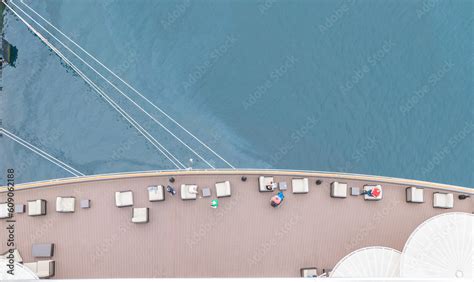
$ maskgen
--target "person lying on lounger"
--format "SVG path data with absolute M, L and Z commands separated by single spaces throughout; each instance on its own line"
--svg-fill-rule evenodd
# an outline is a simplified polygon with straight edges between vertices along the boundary
M 380 189 L 376 188 L 372 189 L 370 189 L 362 192 L 361 195 L 368 195 L 369 197 L 373 197 L 375 198 L 379 196 L 380 194 Z

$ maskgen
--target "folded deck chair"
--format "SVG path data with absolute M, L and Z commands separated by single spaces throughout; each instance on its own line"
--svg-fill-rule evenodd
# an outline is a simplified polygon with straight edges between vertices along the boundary
M 423 189 L 421 188 L 412 187 L 408 187 L 407 189 L 406 187 L 406 200 L 407 202 L 416 203 L 422 203 L 424 202 L 424 198 Z
M 8 204 L 6 203 L 0 203 L 0 219 L 4 219 L 12 217 L 11 216 L 11 215 L 9 211 Z
M 132 211 L 132 222 L 135 223 L 147 223 L 149 220 L 149 209 L 147 208 L 133 208 Z
M 293 180 L 292 178 L 292 183 L 293 193 L 308 193 L 309 191 L 309 185 L 308 178 L 294 178 Z
M 436 208 L 442 208 L 449 209 L 454 207 L 454 197 L 452 193 L 445 193 L 435 192 L 437 193 L 433 193 L 433 207 Z
M 259 178 L 259 191 L 262 192 L 270 192 L 274 190 L 274 186 L 272 185 L 274 182 L 274 181 L 273 177 L 261 176 Z M 271 185 L 271 189 L 266 188 L 269 187 L 270 187 Z
M 38 277 L 39 278 L 49 278 L 54 276 L 55 268 L 55 261 L 53 260 L 45 260 L 36 262 L 28 263 L 24 263 L 24 266 L 28 268 L 35 273 Z
M 28 215 L 31 216 L 37 216 L 46 215 L 46 200 L 40 199 L 38 200 L 28 201 Z
M 133 192 L 129 190 L 130 191 L 125 191 L 115 192 L 115 198 L 116 206 L 119 207 L 124 207 L 133 206 Z
M 56 212 L 65 213 L 71 213 L 75 211 L 75 198 L 73 197 L 57 197 L 56 200 Z
M 157 201 L 162 201 L 165 199 L 164 192 L 164 187 L 161 185 L 157 185 L 159 186 L 151 186 L 147 188 L 148 190 L 148 197 L 150 202 Z
M 331 185 L 331 189 L 330 196 L 336 198 L 346 198 L 347 196 L 347 185 L 346 183 L 332 182 Z
M 216 195 L 218 198 L 221 197 L 227 197 L 231 196 L 231 188 L 229 180 L 224 182 L 219 182 L 215 184 L 216 190 Z
M 181 198 L 184 200 L 193 200 L 197 198 L 197 190 L 198 186 L 197 185 L 183 184 L 181 186 Z

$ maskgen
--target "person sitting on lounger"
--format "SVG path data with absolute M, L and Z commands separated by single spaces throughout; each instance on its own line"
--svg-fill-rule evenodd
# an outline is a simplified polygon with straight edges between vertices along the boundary
M 272 191 L 270 190 L 276 189 L 278 185 L 276 184 L 278 183 L 270 182 L 270 184 L 266 185 L 266 189 Z

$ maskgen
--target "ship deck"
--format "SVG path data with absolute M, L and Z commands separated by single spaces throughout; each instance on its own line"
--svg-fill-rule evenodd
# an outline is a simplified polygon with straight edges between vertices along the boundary
M 45 199 L 48 203 L 46 216 L 33 217 L 23 214 L 15 214 L 16 226 L 16 244 L 25 262 L 32 262 L 31 247 L 33 243 L 55 243 L 55 248 L 56 278 L 143 278 L 166 277 L 298 277 L 302 267 L 333 268 L 338 261 L 350 252 L 363 247 L 376 245 L 390 247 L 401 251 L 411 232 L 423 221 L 440 213 L 456 211 L 473 212 L 473 197 L 460 201 L 456 195 L 473 192 L 468 188 L 399 179 L 340 174 L 281 171 L 236 171 L 200 171 L 154 172 L 125 175 L 98 176 L 18 185 L 15 194 L 15 203 L 24 203 L 28 200 Z M 210 198 L 184 201 L 179 197 L 180 184 L 197 184 L 200 188 L 209 186 L 215 196 L 214 183 L 226 180 L 231 182 L 233 196 L 219 199 L 219 208 L 210 209 Z M 330 184 L 333 180 L 361 188 L 367 184 L 381 184 L 383 188 L 383 199 L 379 201 L 365 201 L 362 196 L 349 196 L 344 199 L 330 198 Z M 150 221 L 144 225 L 131 223 L 131 208 L 116 208 L 114 192 L 132 189 L 134 196 L 134 207 L 150 207 Z M 258 192 L 258 179 L 260 175 L 273 176 L 276 182 L 286 181 L 289 187 L 281 207 L 272 208 L 269 203 L 272 193 Z M 67 214 L 54 212 L 56 196 L 73 196 L 77 199 L 91 199 L 91 209 L 80 209 L 76 201 L 76 212 Z M 176 180 L 173 184 L 178 193 L 174 196 L 167 193 L 163 202 L 148 202 L 147 187 L 151 185 L 167 185 L 169 176 L 174 176 Z M 432 192 L 450 190 L 455 196 L 454 208 L 449 210 L 432 208 Z M 412 185 L 424 188 L 425 204 L 406 203 L 405 188 Z M 291 178 L 309 177 L 309 194 L 292 194 L 291 189 Z M 5 235 L 6 221 L 0 220 L 0 228 Z M 0 193 L 0 203 L 5 201 L 7 193 Z M 1 244 L 0 251 L 5 253 L 7 245 Z M 323 180 L 321 185 L 314 184 L 317 179 Z M 240 180 L 245 174 L 247 181 Z

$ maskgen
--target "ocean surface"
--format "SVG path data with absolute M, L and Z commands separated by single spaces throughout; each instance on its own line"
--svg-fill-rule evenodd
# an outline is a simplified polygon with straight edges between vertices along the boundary
M 55 0 L 25 2 L 49 21 L 234 166 L 240 168 L 273 168 L 347 172 L 408 178 L 474 187 L 474 41 L 473 0 L 446 1 L 368 1 L 251 1 L 245 0 L 195 1 Z M 176 167 L 87 84 L 8 9 L 4 14 L 4 37 L 19 50 L 15 66 L 3 68 L 0 116 L 4 128 L 85 174 L 172 169 Z M 45 27 L 189 147 L 193 152 L 145 114 L 19 10 L 15 8 L 22 16 L 138 122 L 186 167 L 201 168 L 217 167 L 230 168 L 227 164 L 199 143 L 42 20 L 18 0 L 12 1 Z M 73 176 L 3 135 L 0 139 L 0 177 L 3 184 L 7 168 L 15 168 L 17 183 Z

